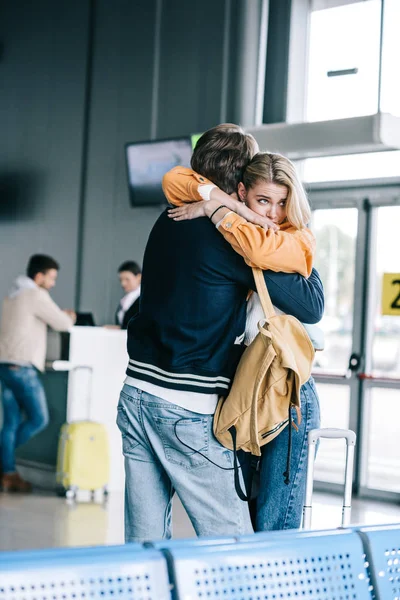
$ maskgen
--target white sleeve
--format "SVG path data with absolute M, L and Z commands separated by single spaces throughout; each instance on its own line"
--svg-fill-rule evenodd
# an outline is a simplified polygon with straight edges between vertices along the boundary
M 233 212 L 235 211 L 230 211 L 226 213 L 225 214 L 215 225 L 215 226 L 217 230 L 225 218 L 226 217 L 230 214 L 238 214 Z
M 208 201 L 210 200 L 210 196 L 211 190 L 217 187 L 216 185 L 212 184 L 206 184 L 202 185 L 198 185 L 198 192 L 200 196 L 201 196 L 203 200 Z
M 319 326 L 303 323 L 304 326 L 308 334 L 313 345 L 315 350 L 319 350 L 320 351 L 324 350 L 325 342 L 325 336 L 323 330 Z

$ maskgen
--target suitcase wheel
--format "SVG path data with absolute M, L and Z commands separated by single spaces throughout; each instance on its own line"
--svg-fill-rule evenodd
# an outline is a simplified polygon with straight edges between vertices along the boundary
M 77 495 L 78 488 L 72 487 L 74 488 L 68 488 L 66 491 L 66 498 L 69 500 L 75 500 Z

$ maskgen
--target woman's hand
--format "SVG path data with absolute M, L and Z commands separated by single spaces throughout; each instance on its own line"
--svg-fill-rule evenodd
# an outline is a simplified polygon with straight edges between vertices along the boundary
M 181 221 L 195 219 L 201 217 L 205 217 L 206 215 L 205 209 L 206 201 L 198 201 L 196 202 L 188 203 L 178 207 L 169 210 L 167 215 L 171 218 L 176 221 Z

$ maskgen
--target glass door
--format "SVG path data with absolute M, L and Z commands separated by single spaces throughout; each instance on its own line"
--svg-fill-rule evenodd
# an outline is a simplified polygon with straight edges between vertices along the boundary
M 381 316 L 381 283 L 384 272 L 400 273 L 400 251 L 396 251 L 397 238 L 400 232 L 400 188 L 394 185 L 353 188 L 349 183 L 346 188 L 328 189 L 314 184 L 309 194 L 313 210 L 312 227 L 317 239 L 316 267 L 320 273 L 325 289 L 325 314 L 321 324 L 325 334 L 325 350 L 316 356 L 314 374 L 321 402 L 321 427 L 351 428 L 358 433 L 358 442 L 355 475 L 355 490 L 363 494 L 381 496 L 400 493 L 400 453 L 393 450 L 400 433 L 400 316 Z M 325 439 L 319 450 L 315 470 L 318 488 L 331 490 L 344 482 L 345 445 Z
M 400 447 L 398 441 L 400 437 L 400 252 L 398 245 L 400 230 L 400 205 L 394 197 L 386 206 L 374 202 L 372 209 L 371 228 L 373 232 L 371 239 L 371 251 L 368 280 L 369 298 L 366 327 L 366 354 L 365 369 L 359 375 L 362 387 L 362 445 L 360 479 L 360 491 L 365 494 L 391 497 L 400 493 Z M 382 296 L 384 273 L 389 284 L 385 287 L 386 295 Z
M 314 368 L 314 374 L 321 404 L 321 427 L 350 428 L 350 408 L 357 394 L 356 388 L 352 385 L 353 381 L 348 376 L 349 359 L 355 347 L 354 338 L 354 320 L 358 318 L 358 313 L 354 314 L 355 289 L 359 286 L 358 276 L 356 268 L 357 239 L 359 224 L 359 205 L 351 200 L 347 204 L 342 202 L 338 205 L 328 200 L 320 193 L 318 198 L 312 202 L 314 208 L 312 222 L 312 226 L 317 242 L 317 249 L 315 265 L 321 275 L 325 291 L 325 312 L 321 325 L 325 334 L 325 350 L 317 353 Z M 325 440 L 320 449 L 315 467 L 316 479 L 327 484 L 341 484 L 343 479 L 344 446 L 329 440 Z

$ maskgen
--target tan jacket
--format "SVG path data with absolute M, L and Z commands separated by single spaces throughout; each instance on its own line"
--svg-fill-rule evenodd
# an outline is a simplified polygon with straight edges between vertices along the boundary
M 47 342 L 47 325 L 57 331 L 68 331 L 73 325 L 71 318 L 58 307 L 45 289 L 36 286 L 29 289 L 22 289 L 17 295 L 5 298 L 2 309 L 0 332 L 0 362 L 23 362 L 30 363 L 40 370 L 44 371 Z

